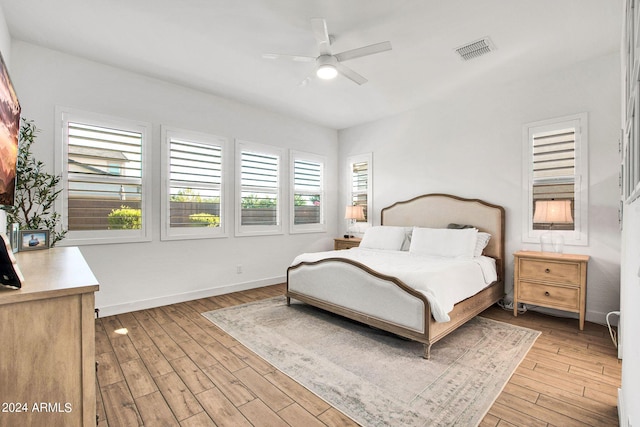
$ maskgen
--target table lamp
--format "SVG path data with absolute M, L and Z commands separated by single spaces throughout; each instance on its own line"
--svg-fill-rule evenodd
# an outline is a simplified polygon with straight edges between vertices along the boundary
M 365 220 L 363 207 L 359 205 L 346 206 L 345 215 L 345 219 L 349 220 L 349 225 L 347 230 L 347 234 L 349 238 L 353 238 L 353 228 L 357 220 Z
M 542 252 L 550 252 L 563 253 L 564 239 L 561 233 L 554 233 L 552 229 L 554 224 L 569 224 L 573 223 L 570 200 L 539 200 L 535 202 L 535 211 L 533 219 L 533 223 L 549 223 L 549 230 L 541 235 L 541 248 Z

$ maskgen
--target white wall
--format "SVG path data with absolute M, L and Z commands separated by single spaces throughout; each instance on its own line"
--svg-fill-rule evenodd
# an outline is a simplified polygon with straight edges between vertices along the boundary
M 621 405 L 624 409 L 626 420 L 620 419 L 621 426 L 636 425 L 640 422 L 640 408 L 637 404 L 640 400 L 640 341 L 640 332 L 638 326 L 640 322 L 640 311 L 637 306 L 640 299 L 640 238 L 640 198 L 632 204 L 625 207 L 624 216 L 622 264 L 621 305 L 622 317 L 621 321 L 620 340 L 622 344 L 622 382 Z
M 6 65 L 10 68 L 11 49 L 11 39 L 5 17 L 2 7 L 0 7 L 0 53 L 1 51 Z
M 96 306 L 106 315 L 285 281 L 286 267 L 300 252 L 330 249 L 337 231 L 334 216 L 330 214 L 326 233 L 288 235 L 289 216 L 286 208 L 283 217 L 285 235 L 233 238 L 234 225 L 229 223 L 229 238 L 182 241 L 160 241 L 160 125 L 166 125 L 277 146 L 320 154 L 327 157 L 327 213 L 336 211 L 337 163 L 337 131 L 296 120 L 232 101 L 15 40 L 12 47 L 13 59 L 12 77 L 23 108 L 23 117 L 33 119 L 41 131 L 34 145 L 34 154 L 53 171 L 54 159 L 54 109 L 57 105 L 152 123 L 153 193 L 153 242 L 144 243 L 83 246 L 81 250 L 100 282 L 100 290 L 96 296 Z M 288 160 L 284 160 L 285 181 L 288 182 Z M 236 274 L 237 264 L 243 264 L 243 274 Z M 286 184 L 285 198 L 289 198 Z
M 340 182 L 345 182 L 345 157 L 368 152 L 373 152 L 373 224 L 380 224 L 380 210 L 396 201 L 427 193 L 449 193 L 468 198 L 479 198 L 506 207 L 507 290 L 512 291 L 513 259 L 510 254 L 519 249 L 539 250 L 539 245 L 522 244 L 522 127 L 525 123 L 583 112 L 587 112 L 589 121 L 589 246 L 565 246 L 565 252 L 582 253 L 592 256 L 588 269 L 587 320 L 603 323 L 607 312 L 619 309 L 620 234 L 617 217 L 618 200 L 618 143 L 620 123 L 619 57 L 617 53 L 579 64 L 567 69 L 527 81 L 515 80 L 496 87 L 483 87 L 481 81 L 474 82 L 475 86 L 462 88 L 445 99 L 435 99 L 424 107 L 390 118 L 348 129 L 339 131 Z M 345 189 L 341 186 L 339 201 L 346 201 Z

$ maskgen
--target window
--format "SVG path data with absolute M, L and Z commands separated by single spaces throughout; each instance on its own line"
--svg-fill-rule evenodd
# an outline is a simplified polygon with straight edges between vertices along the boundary
M 223 165 L 227 142 L 224 138 L 177 129 L 163 128 L 163 148 L 162 153 L 163 163 L 162 224 L 161 236 L 162 240 L 205 238 L 225 236 L 226 215 L 224 209 L 224 186 L 225 182 Z
M 60 210 L 63 215 L 63 226 L 69 231 L 64 244 L 85 244 L 142 241 L 150 240 L 150 197 L 148 193 L 147 160 L 148 156 L 147 143 L 150 125 L 88 113 L 59 109 L 62 126 L 60 146 L 61 155 L 56 164 L 57 172 L 62 175 L 63 189 Z
M 580 245 L 587 245 L 588 180 L 587 131 L 587 113 L 577 115 L 527 124 L 523 130 L 524 152 L 523 181 L 526 185 L 526 204 L 523 208 L 526 217 L 523 223 L 526 228 L 523 233 L 525 242 L 539 242 L 541 233 L 550 229 L 561 231 L 567 244 Z
M 291 216 L 290 233 L 319 232 L 325 231 L 324 210 L 324 167 L 325 161 L 323 157 L 305 153 L 291 151 L 290 155 L 291 161 Z
M 274 147 L 243 141 L 237 141 L 236 145 L 237 173 L 236 183 L 237 187 L 236 230 L 236 235 L 251 235 L 278 234 L 282 233 L 281 216 L 281 201 L 280 174 L 282 151 Z
M 372 223 L 369 214 L 372 208 L 372 155 L 370 154 L 355 156 L 348 158 L 348 196 L 347 205 L 358 205 L 363 207 L 365 219 L 357 222 Z

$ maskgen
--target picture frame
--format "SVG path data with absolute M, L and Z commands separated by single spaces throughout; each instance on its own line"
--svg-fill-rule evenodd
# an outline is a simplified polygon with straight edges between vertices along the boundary
M 19 230 L 19 251 L 27 251 L 49 249 L 50 243 L 49 230 Z
M 19 250 L 19 224 L 17 223 L 12 223 L 10 226 L 10 234 L 9 238 L 11 247 L 13 253 L 17 253 Z

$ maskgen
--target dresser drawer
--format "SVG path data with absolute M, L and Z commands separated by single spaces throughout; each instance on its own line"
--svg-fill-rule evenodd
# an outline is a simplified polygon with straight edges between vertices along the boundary
M 579 311 L 580 307 L 580 288 L 559 286 L 531 282 L 520 280 L 518 287 L 518 300 L 547 307 L 573 311 Z
M 525 279 L 530 279 L 580 285 L 580 264 L 571 262 L 552 262 L 548 260 L 524 259 L 519 259 L 519 277 Z

